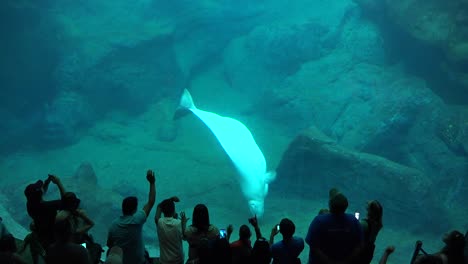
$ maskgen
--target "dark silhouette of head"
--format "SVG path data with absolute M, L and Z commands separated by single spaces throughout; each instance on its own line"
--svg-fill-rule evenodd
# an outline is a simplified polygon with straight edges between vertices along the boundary
M 69 211 L 73 211 L 77 210 L 80 204 L 81 200 L 76 197 L 75 193 L 71 192 L 66 192 L 63 197 L 62 200 L 64 208 Z
M 31 203 L 39 202 L 42 200 L 43 192 L 43 184 L 44 184 L 42 180 L 38 180 L 38 181 L 32 184 L 30 184 L 25 188 L 24 193 L 26 197 L 28 202 L 33 202 Z
M 173 199 L 167 199 L 163 201 L 162 201 L 160 205 L 161 210 L 165 217 L 173 217 L 175 214 L 175 203 L 171 200 Z
M 285 218 L 283 219 L 282 219 L 279 225 L 280 227 L 280 232 L 285 240 L 290 239 L 292 238 L 294 233 L 295 233 L 295 225 L 290 219 L 286 218 Z
M 136 212 L 138 205 L 138 200 L 136 197 L 132 196 L 125 198 L 122 203 L 122 211 L 124 216 L 132 215 Z
M 198 229 L 200 231 L 208 231 L 210 224 L 208 208 L 203 204 L 197 204 L 194 209 L 192 217 L 192 225 Z
M 261 264 L 269 264 L 271 261 L 272 256 L 271 255 L 271 251 L 269 243 L 265 238 L 259 238 L 255 243 L 252 250 L 251 257 L 252 263 Z
M 246 240 L 250 239 L 251 235 L 251 231 L 249 227 L 245 224 L 241 226 L 239 232 L 239 236 L 240 240 Z
M 368 218 L 376 221 L 381 222 L 382 221 L 383 213 L 383 208 L 379 202 L 380 201 L 374 200 L 368 202 L 367 209 Z
M 329 192 L 329 205 L 330 213 L 335 214 L 344 214 L 348 206 L 348 201 L 345 195 L 339 192 L 336 188 L 332 188 Z
M 453 230 L 445 235 L 443 239 L 443 241 L 446 245 L 447 248 L 454 251 L 463 251 L 465 247 L 465 239 L 464 235 L 460 232 L 456 230 Z

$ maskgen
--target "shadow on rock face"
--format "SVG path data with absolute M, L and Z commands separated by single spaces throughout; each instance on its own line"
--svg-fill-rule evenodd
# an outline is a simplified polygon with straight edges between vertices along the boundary
M 277 169 L 277 181 L 272 185 L 273 193 L 280 185 L 282 190 L 296 190 L 302 198 L 316 199 L 326 195 L 326 190 L 335 187 L 345 190 L 352 204 L 363 204 L 370 199 L 377 199 L 383 203 L 386 212 L 385 221 L 392 225 L 409 228 L 413 231 L 423 231 L 432 230 L 436 232 L 443 231 L 447 225 L 447 220 L 444 213 L 433 214 L 434 211 L 441 212 L 443 206 L 436 202 L 432 194 L 433 187 L 431 181 L 418 170 L 404 166 L 381 157 L 348 149 L 340 145 L 315 128 L 311 128 L 295 138 L 285 152 Z

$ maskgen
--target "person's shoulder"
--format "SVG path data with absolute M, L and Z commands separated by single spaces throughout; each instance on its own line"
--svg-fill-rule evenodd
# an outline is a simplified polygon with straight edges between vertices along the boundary
M 304 243 L 304 239 L 300 237 L 294 236 L 293 237 L 293 242 L 296 243 Z
M 242 247 L 242 242 L 241 240 L 237 240 L 237 241 L 232 242 L 230 245 L 231 248 L 235 248 Z
M 331 221 L 333 216 L 329 213 L 326 214 L 318 215 L 317 215 L 312 222 L 312 223 L 317 224 L 318 224 Z
M 185 235 L 186 237 L 190 237 L 194 235 L 197 231 L 198 229 L 195 227 L 191 225 L 187 227 L 185 231 Z
M 276 251 L 277 250 L 285 247 L 283 241 L 281 241 L 273 243 L 273 245 L 271 245 L 271 249 L 272 251 Z
M 219 231 L 218 227 L 214 226 L 215 225 L 210 225 L 208 229 L 208 236 L 211 238 L 217 237 L 219 235 Z
M 142 209 L 140 210 L 138 210 L 133 216 L 133 220 L 138 223 L 142 223 L 146 222 L 147 217 L 146 212 Z

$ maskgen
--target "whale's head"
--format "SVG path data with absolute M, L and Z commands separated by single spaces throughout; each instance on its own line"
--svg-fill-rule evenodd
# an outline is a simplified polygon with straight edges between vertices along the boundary
M 248 205 L 249 203 L 250 212 L 251 210 L 252 215 L 256 215 L 258 219 L 259 218 L 263 218 L 262 217 L 264 213 L 264 201 L 256 200 L 249 200 Z

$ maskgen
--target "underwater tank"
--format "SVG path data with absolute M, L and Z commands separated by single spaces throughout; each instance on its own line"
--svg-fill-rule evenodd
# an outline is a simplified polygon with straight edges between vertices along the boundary
M 295 236 L 305 238 L 310 225 L 321 209 L 329 207 L 329 190 L 336 187 L 347 197 L 349 204 L 346 212 L 366 218 L 366 205 L 369 200 L 378 200 L 383 206 L 383 226 L 377 238 L 373 263 L 377 263 L 388 245 L 396 245 L 396 251 L 389 258 L 388 263 L 410 262 L 417 239 L 423 241 L 426 252 L 436 252 L 444 246 L 441 236 L 448 231 L 459 230 L 464 234 L 468 229 L 468 34 L 468 5 L 465 0 L 397 1 L 380 0 L 292 1 L 268 0 L 210 0 L 190 1 L 130 0 L 31 1 L 6 0 L 0 2 L 0 120 L 0 216 L 7 229 L 19 240 L 26 238 L 32 220 L 27 211 L 24 190 L 28 184 L 47 179 L 49 174 L 58 176 L 67 191 L 75 192 L 94 225 L 90 231 L 96 242 L 105 245 L 110 224 L 122 214 L 121 203 L 126 196 L 138 196 L 140 209 L 148 199 L 147 169 L 154 170 L 156 177 L 156 202 L 144 226 L 143 241 L 152 257 L 159 257 L 159 244 L 154 217 L 157 203 L 177 195 L 176 212 L 185 212 L 191 219 L 194 206 L 203 202 L 209 209 L 211 223 L 222 229 L 233 224 L 235 241 L 240 226 L 256 213 L 264 236 L 285 217 L 296 223 Z M 52 183 L 44 200 L 60 199 L 59 191 Z M 306 264 L 310 255 L 307 243 L 299 258 Z M 23 253 L 23 257 L 30 263 L 30 255 Z M 184 242 L 186 260 L 189 246 Z M 193 102 L 186 104 L 188 92 Z

